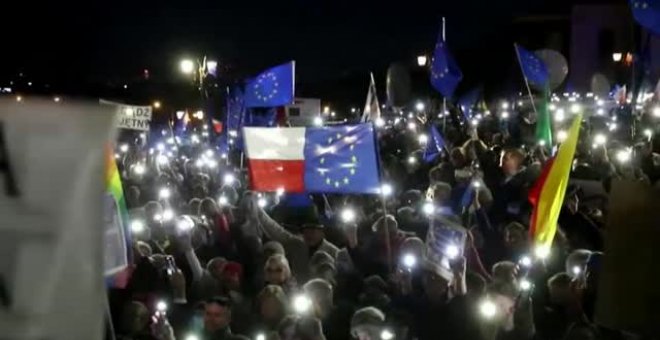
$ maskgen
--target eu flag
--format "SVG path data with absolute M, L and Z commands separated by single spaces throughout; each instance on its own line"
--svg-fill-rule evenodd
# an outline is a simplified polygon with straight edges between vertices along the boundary
M 242 89 L 238 86 L 231 86 L 229 90 L 227 102 L 226 130 L 231 131 L 238 132 L 242 128 L 244 121 L 245 108 L 244 103 L 244 95 Z
M 632 10 L 633 15 L 635 19 L 639 24 L 655 34 L 660 36 L 660 0 L 630 0 L 630 6 Z
M 458 101 L 458 105 L 461 111 L 466 122 L 469 122 L 472 116 L 473 109 L 477 102 L 481 96 L 481 91 L 482 91 L 481 87 L 476 87 L 468 92 L 461 96 Z
M 295 75 L 295 62 L 293 61 L 288 63 L 274 67 L 263 72 L 253 79 L 248 82 L 245 89 L 245 107 L 249 108 L 256 107 L 270 107 L 283 106 L 289 104 L 294 101 Z
M 520 66 L 524 76 L 529 83 L 539 88 L 544 89 L 548 86 L 549 80 L 549 75 L 546 64 L 537 56 L 533 53 L 525 49 L 516 44 L 514 44 L 519 60 Z
M 444 139 L 435 126 L 436 125 L 432 125 L 430 129 L 431 131 L 431 137 L 424 151 L 423 158 L 426 163 L 430 163 L 434 161 L 441 153 L 445 146 L 446 145 Z
M 307 192 L 340 193 L 359 193 L 376 194 L 380 192 L 380 181 L 373 124 L 359 124 L 340 126 L 306 128 L 305 135 L 304 157 L 305 167 L 304 181 Z
M 430 80 L 433 87 L 445 97 L 451 97 L 453 94 L 458 84 L 462 80 L 463 76 L 456 62 L 450 53 L 445 43 L 442 39 L 442 35 L 439 35 L 435 48 L 433 57 L 431 61 L 431 69 Z

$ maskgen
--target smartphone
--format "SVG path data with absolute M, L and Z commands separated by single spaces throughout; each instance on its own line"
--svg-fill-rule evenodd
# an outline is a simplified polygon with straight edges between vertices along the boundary
M 429 254 L 429 258 L 434 258 L 437 260 L 445 259 L 451 262 L 453 260 L 464 255 L 467 236 L 467 230 L 461 226 L 448 220 L 435 218 L 432 222 L 427 235 L 427 239 L 426 243 L 427 247 L 427 253 Z

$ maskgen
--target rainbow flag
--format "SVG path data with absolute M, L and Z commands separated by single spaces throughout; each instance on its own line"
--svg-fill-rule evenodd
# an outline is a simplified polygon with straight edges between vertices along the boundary
M 550 250 L 557 228 L 557 224 L 560 212 L 563 204 L 565 192 L 569 181 L 569 177 L 576 148 L 581 124 L 582 116 L 578 115 L 574 120 L 572 124 L 566 140 L 561 144 L 555 157 L 547 162 L 541 174 L 529 192 L 529 200 L 533 206 L 533 210 L 530 223 L 529 235 L 535 247 L 544 247 Z
M 104 257 L 106 281 L 110 286 L 119 287 L 123 287 L 127 281 L 128 275 L 128 264 L 132 262 L 131 245 L 130 234 L 128 228 L 128 223 L 129 219 L 120 175 L 111 148 L 108 148 L 106 155 L 106 166 L 105 170 L 106 188 L 106 203 L 104 221 Z

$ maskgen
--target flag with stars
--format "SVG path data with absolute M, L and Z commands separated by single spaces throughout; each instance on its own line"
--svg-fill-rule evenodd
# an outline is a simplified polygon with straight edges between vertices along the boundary
M 295 62 L 292 61 L 288 63 L 274 67 L 263 72 L 248 82 L 245 88 L 244 104 L 246 108 L 259 107 L 270 107 L 283 106 L 294 102 L 295 84 Z
M 660 35 L 660 0 L 630 0 L 630 5 L 633 15 L 635 19 L 639 24 L 647 29 L 656 35 Z
M 430 80 L 433 87 L 445 97 L 451 97 L 459 83 L 462 80 L 463 76 L 461 71 L 442 38 L 441 33 L 436 44 L 434 54 L 431 61 L 431 65 Z
M 466 93 L 458 99 L 458 105 L 461 111 L 466 122 L 469 122 L 472 117 L 472 113 L 473 113 L 475 106 L 480 98 L 482 93 L 482 87 L 476 87 Z
M 549 83 L 549 73 L 546 65 L 538 56 L 522 47 L 517 44 L 514 44 L 523 75 L 530 84 L 540 89 L 546 89 Z
M 250 184 L 253 190 L 266 192 L 282 190 L 297 193 L 305 192 L 328 193 L 355 193 L 378 194 L 380 189 L 380 180 L 373 124 L 358 124 L 341 126 L 317 127 L 267 128 L 259 127 L 247 127 L 243 129 L 249 168 Z
M 423 154 L 423 158 L 426 163 L 432 163 L 437 157 L 441 155 L 442 152 L 446 145 L 444 139 L 440 133 L 433 124 L 430 129 L 431 134 L 431 138 L 426 147 Z

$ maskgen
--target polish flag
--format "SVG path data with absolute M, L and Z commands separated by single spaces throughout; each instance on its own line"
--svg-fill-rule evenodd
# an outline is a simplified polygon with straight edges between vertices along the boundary
M 339 193 L 379 193 L 380 184 L 373 124 L 358 124 L 326 127 L 247 127 L 243 129 L 251 186 L 253 190 L 266 192 L 281 191 L 293 193 L 312 192 Z
M 244 134 L 252 189 L 260 191 L 271 191 L 284 190 L 288 192 L 304 192 L 304 154 L 305 128 L 244 128 Z

